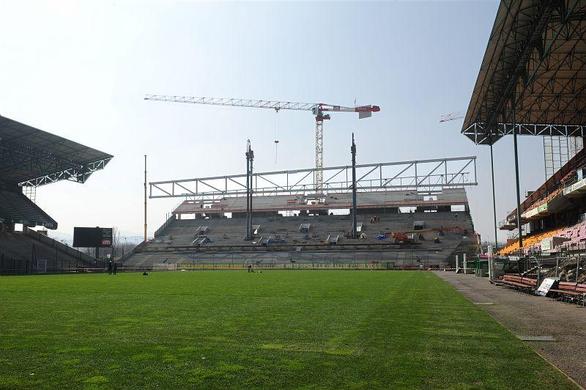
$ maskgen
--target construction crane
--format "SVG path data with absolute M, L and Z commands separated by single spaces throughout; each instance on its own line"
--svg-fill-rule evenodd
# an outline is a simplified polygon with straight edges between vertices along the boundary
M 372 113 L 380 111 L 380 107 L 375 105 L 369 105 L 353 107 L 348 107 L 322 103 L 307 103 L 263 100 L 228 98 L 197 97 L 183 96 L 153 95 L 145 95 L 144 99 L 148 100 L 181 103 L 242 107 L 272 109 L 278 112 L 281 110 L 288 110 L 311 111 L 315 118 L 315 166 L 316 170 L 314 179 L 317 193 L 323 193 L 323 122 L 330 119 L 329 112 L 351 112 L 358 113 L 359 119 L 370 117 Z
M 460 112 L 456 112 L 454 113 L 450 113 L 441 115 L 439 123 L 440 122 L 441 123 L 450 121 L 455 120 L 461 119 L 465 117 L 465 114 Z

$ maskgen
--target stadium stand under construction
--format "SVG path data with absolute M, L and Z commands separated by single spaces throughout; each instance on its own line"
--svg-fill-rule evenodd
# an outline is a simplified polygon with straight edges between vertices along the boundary
M 352 190 L 348 166 L 323 168 L 326 192 L 316 193 L 314 169 L 275 172 L 253 173 L 253 239 L 245 242 L 246 199 L 243 195 L 243 175 L 237 175 L 150 183 L 152 198 L 185 198 L 172 212 L 170 218 L 157 230 L 153 239 L 139 246 L 125 260 L 124 267 L 155 268 L 241 267 L 251 263 L 258 267 L 343 267 L 406 268 L 440 267 L 455 263 L 455 255 L 478 253 L 478 240 L 471 218 L 465 187 L 476 184 L 475 157 L 458 158 L 358 165 L 357 198 L 357 238 L 352 238 Z
M 83 183 L 96 171 L 104 168 L 112 156 L 10 119 L 0 116 L 0 274 L 11 274 L 57 272 L 76 270 L 80 267 L 103 267 L 97 260 L 47 236 L 45 231 L 38 232 L 30 228 L 39 227 L 55 230 L 59 224 L 40 208 L 28 197 L 23 194 L 23 189 L 29 189 L 63 180 L 67 180 Z M 15 229 L 16 225 L 22 225 L 22 230 Z

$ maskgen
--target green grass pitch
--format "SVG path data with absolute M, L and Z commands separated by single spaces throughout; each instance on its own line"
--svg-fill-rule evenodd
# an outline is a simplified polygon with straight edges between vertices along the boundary
M 0 277 L 0 388 L 14 389 L 23 388 L 273 388 L 335 389 L 456 388 L 573 388 L 571 383 L 485 313 L 432 273 L 425 272 L 321 271 L 276 271 L 250 274 L 244 271 L 150 273 L 147 277 L 134 273 L 111 276 L 105 274 Z

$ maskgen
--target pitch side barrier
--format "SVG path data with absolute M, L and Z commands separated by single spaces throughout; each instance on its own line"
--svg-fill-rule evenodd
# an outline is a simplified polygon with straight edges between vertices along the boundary
M 241 271 L 249 269 L 249 264 L 251 265 L 250 269 L 255 271 L 286 270 L 421 270 L 442 269 L 444 268 L 436 264 L 432 265 L 426 265 L 413 262 L 413 264 L 407 262 L 387 261 L 378 262 L 370 261 L 368 262 L 336 263 L 280 263 L 274 264 L 266 263 L 256 264 L 253 262 L 223 263 L 217 262 L 193 263 L 163 264 L 155 264 L 151 266 L 123 266 L 118 268 L 118 272 L 165 272 L 201 271 L 226 270 Z

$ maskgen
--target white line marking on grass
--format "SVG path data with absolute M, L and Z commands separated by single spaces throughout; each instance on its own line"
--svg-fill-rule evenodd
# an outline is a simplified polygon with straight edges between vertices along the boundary
M 551 342 L 555 342 L 556 340 L 553 336 L 549 335 L 539 336 L 521 335 L 517 335 L 517 337 L 521 340 L 526 341 L 530 341 Z

